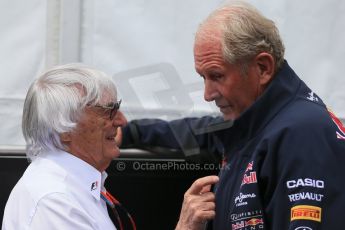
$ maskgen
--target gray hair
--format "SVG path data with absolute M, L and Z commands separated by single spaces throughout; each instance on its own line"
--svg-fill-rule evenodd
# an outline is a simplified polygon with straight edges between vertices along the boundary
M 200 26 L 196 35 L 196 39 L 201 39 L 205 40 L 210 39 L 220 39 L 224 59 L 231 64 L 239 63 L 243 65 L 242 67 L 246 69 L 248 62 L 253 57 L 261 52 L 266 52 L 272 55 L 276 63 L 276 71 L 281 67 L 284 61 L 284 53 L 285 49 L 278 30 L 273 21 L 265 17 L 255 8 L 247 3 L 239 1 L 235 1 L 227 3 L 213 12 Z M 218 31 L 221 33 L 220 38 L 214 38 L 219 35 L 213 31 Z
M 116 88 L 111 78 L 102 72 L 80 64 L 75 63 L 65 65 L 57 66 L 49 70 L 35 80 L 31 85 L 26 96 L 23 109 L 22 126 L 23 134 L 27 144 L 27 155 L 32 161 L 43 150 L 65 149 L 61 142 L 59 134 L 72 131 L 75 128 L 81 113 L 87 104 L 95 105 L 106 95 L 110 98 L 116 100 L 117 94 Z

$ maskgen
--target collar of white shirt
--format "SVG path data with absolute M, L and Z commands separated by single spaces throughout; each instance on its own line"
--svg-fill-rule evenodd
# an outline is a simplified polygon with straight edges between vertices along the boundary
M 77 180 L 85 190 L 90 192 L 95 199 L 100 200 L 100 192 L 105 191 L 104 184 L 106 178 L 108 175 L 104 170 L 102 173 L 92 166 L 86 162 L 79 158 L 67 152 L 60 150 L 57 151 L 50 151 L 40 155 L 40 157 L 45 158 L 54 162 L 67 171 L 71 176 L 75 176 Z

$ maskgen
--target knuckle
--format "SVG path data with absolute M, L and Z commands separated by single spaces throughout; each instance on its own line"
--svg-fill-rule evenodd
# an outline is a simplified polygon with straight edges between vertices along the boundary
M 194 217 L 195 220 L 199 222 L 204 220 L 204 216 L 202 211 L 198 210 L 193 214 L 195 214 Z
M 191 202 L 189 207 L 190 207 L 191 210 L 195 212 L 193 213 L 198 213 L 199 212 L 198 208 L 198 204 L 194 202 Z
M 201 179 L 197 179 L 194 183 L 194 186 L 200 188 L 198 187 L 202 187 L 202 184 Z
M 211 202 L 210 204 L 210 208 L 211 210 L 215 210 L 215 206 L 216 207 L 214 202 Z
M 193 199 L 194 198 L 190 195 L 185 195 L 184 199 L 187 204 L 192 203 Z
M 208 200 L 213 201 L 215 200 L 215 196 L 214 193 L 210 192 L 209 191 L 206 195 Z

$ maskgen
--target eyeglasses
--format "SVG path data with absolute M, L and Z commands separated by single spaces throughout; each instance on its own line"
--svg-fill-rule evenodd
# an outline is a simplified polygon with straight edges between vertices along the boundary
M 120 107 L 122 100 L 118 100 L 120 101 L 108 103 L 107 105 L 99 105 L 97 104 L 93 106 L 95 107 L 101 108 L 103 109 L 109 111 L 109 119 L 112 121 Z

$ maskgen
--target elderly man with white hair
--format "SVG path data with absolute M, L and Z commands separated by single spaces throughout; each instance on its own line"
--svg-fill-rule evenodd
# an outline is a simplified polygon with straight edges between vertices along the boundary
M 53 68 L 45 73 L 33 82 L 27 94 L 24 105 L 22 126 L 27 145 L 27 155 L 32 161 L 21 178 L 12 191 L 5 209 L 2 229 L 6 230 L 17 229 L 109 229 L 116 229 L 108 214 L 106 202 L 114 202 L 103 186 L 107 175 L 105 171 L 113 159 L 119 156 L 119 149 L 115 140 L 118 128 L 126 124 L 126 119 L 119 109 L 121 101 L 118 101 L 116 88 L 110 77 L 97 70 L 77 64 L 70 64 Z
M 5 207 L 2 230 L 16 230 L 20 229 L 33 230 L 75 229 L 82 230 L 106 230 L 117 229 L 109 216 L 107 206 L 112 210 L 114 221 L 118 228 L 122 230 L 124 225 L 116 210 L 115 206 L 121 207 L 128 217 L 133 229 L 137 229 L 131 216 L 111 194 L 106 191 L 104 184 L 107 175 L 105 171 L 113 159 L 118 157 L 120 153 L 117 143 L 121 141 L 120 128 L 128 122 L 120 110 L 121 100 L 117 100 L 117 90 L 111 78 L 101 71 L 77 63 L 58 66 L 49 70 L 33 82 L 29 89 L 24 103 L 22 127 L 24 136 L 27 143 L 27 156 L 31 162 L 24 174 L 13 189 Z M 218 181 L 218 176 L 208 176 L 198 180 L 191 186 L 190 191 L 202 191 L 212 196 L 208 198 L 212 203 L 214 196 L 205 188 Z M 187 221 L 189 225 L 197 225 L 195 221 Z

